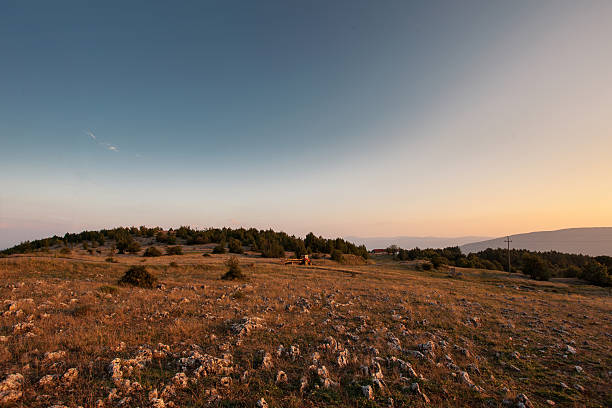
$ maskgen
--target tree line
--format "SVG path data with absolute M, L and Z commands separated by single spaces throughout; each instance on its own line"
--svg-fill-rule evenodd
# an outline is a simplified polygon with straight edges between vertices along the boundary
M 601 286 L 612 286 L 612 256 L 591 256 L 550 251 L 541 252 L 522 249 L 510 249 L 510 263 L 513 271 L 518 271 L 540 280 L 547 280 L 553 277 L 577 277 Z M 447 265 L 461 267 L 508 271 L 508 251 L 504 249 L 494 249 L 490 248 L 476 253 L 463 254 L 458 246 L 439 249 L 421 249 L 417 248 L 408 250 L 393 246 L 387 248 L 387 252 L 394 255 L 397 260 L 411 260 L 424 259 L 429 261 L 436 268 L 442 265 Z
M 209 228 L 200 230 L 185 226 L 175 229 L 165 230 L 159 227 L 121 227 L 96 231 L 85 231 L 78 233 L 67 233 L 62 237 L 58 236 L 37 240 L 23 242 L 13 247 L 0 252 L 7 255 L 45 250 L 59 245 L 69 247 L 80 244 L 104 246 L 106 243 L 114 245 L 120 253 L 127 252 L 134 253 L 140 251 L 140 246 L 135 237 L 154 238 L 156 242 L 168 245 L 175 245 L 179 243 L 186 245 L 192 245 L 216 243 L 221 248 L 229 247 L 230 252 L 240 253 L 245 246 L 256 252 L 260 252 L 265 257 L 283 257 L 285 251 L 295 252 L 296 256 L 300 257 L 307 254 L 331 254 L 335 252 L 360 256 L 367 260 L 369 253 L 364 245 L 358 246 L 341 238 L 330 239 L 315 235 L 311 232 L 304 238 L 298 237 L 282 232 L 277 232 L 271 229 L 265 230 L 238 228 Z

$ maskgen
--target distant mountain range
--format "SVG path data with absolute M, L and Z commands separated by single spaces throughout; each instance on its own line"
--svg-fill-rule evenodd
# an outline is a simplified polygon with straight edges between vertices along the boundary
M 511 235 L 511 248 L 518 249 L 526 249 L 534 251 L 547 251 L 554 250 L 559 252 L 581 254 L 594 256 L 605 255 L 612 256 L 612 227 L 594 227 L 590 228 L 574 228 L 551 231 L 543 231 Z M 408 236 L 386 237 L 365 237 L 349 236 L 344 239 L 359 245 L 364 245 L 370 250 L 378 248 L 385 248 L 391 245 L 396 245 L 404 249 L 421 248 L 442 248 L 452 246 L 459 246 L 464 253 L 478 252 L 490 248 L 506 248 L 505 237 L 496 238 L 477 236 L 449 237 L 418 237 Z
M 344 238 L 348 241 L 360 245 L 365 245 L 367 249 L 386 248 L 391 245 L 396 245 L 405 249 L 411 249 L 417 247 L 422 248 L 442 248 L 452 246 L 460 246 L 465 244 L 492 238 L 491 237 L 475 236 L 453 237 L 414 237 L 408 236 L 386 237 L 362 237 L 350 236 Z
M 544 231 L 513 235 L 510 237 L 511 241 L 511 248 L 518 249 L 526 249 L 534 251 L 547 251 L 554 250 L 559 252 L 579 254 L 594 256 L 605 255 L 612 256 L 612 227 L 594 227 L 592 228 L 575 228 L 552 231 Z M 499 238 L 469 243 L 461 245 L 461 250 L 465 253 L 478 252 L 490 248 L 506 248 L 507 244 L 504 241 L 506 237 Z

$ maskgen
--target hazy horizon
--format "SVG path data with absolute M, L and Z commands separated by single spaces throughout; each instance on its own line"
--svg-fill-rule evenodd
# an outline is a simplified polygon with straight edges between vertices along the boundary
M 612 93 L 611 1 L 428 2 L 420 4 L 399 1 L 227 2 L 214 3 L 112 2 L 93 4 L 62 2 L 12 2 L 0 4 L 0 175 L 0 247 L 55 234 L 130 225 L 271 228 L 302 236 L 311 231 L 324 236 L 375 236 L 494 237 L 543 230 L 612 225 L 612 124 L 609 119 Z

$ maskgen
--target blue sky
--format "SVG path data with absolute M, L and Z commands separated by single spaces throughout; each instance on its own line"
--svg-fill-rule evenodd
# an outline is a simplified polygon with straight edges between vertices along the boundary
M 311 230 L 327 235 L 494 235 L 545 228 L 612 224 L 610 182 L 600 173 L 612 170 L 603 152 L 610 147 L 611 56 L 610 49 L 612 5 L 605 1 L 421 2 L 322 1 L 202 2 L 7 2 L 0 3 L 0 169 L 3 187 L 0 196 L 0 247 L 43 234 L 122 225 L 269 226 L 301 235 Z M 569 196 L 567 184 L 581 184 Z

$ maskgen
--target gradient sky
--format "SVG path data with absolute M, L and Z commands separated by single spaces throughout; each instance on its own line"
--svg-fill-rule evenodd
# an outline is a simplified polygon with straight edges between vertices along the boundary
M 301 235 L 311 231 L 328 236 L 465 235 L 500 235 L 566 227 L 612 226 L 612 2 L 606 1 L 378 1 L 281 1 L 114 2 L 2 1 L 0 9 L 0 247 L 50 234 L 123 225 L 270 227 Z

